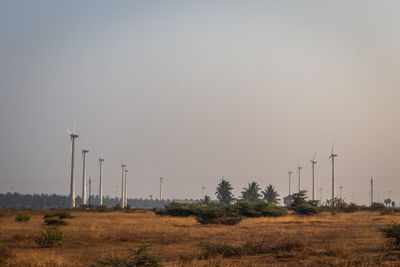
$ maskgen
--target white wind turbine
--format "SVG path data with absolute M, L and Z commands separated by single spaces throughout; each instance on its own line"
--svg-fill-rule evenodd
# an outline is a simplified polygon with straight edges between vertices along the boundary
M 334 153 L 334 147 L 335 143 L 333 143 L 332 148 L 332 150 L 329 159 L 333 160 L 332 161 L 332 195 L 331 199 L 332 201 L 332 205 L 334 205 L 335 191 L 335 176 L 334 159 L 339 155 L 335 154 Z
M 298 163 L 297 173 L 298 175 L 298 192 L 300 192 L 301 188 L 301 172 L 302 168 L 299 164 L 299 161 Z
M 128 170 L 126 169 L 123 171 L 125 172 L 124 183 L 125 188 L 124 190 L 124 194 L 125 198 L 124 199 L 125 206 L 126 208 L 128 204 L 127 201 L 127 176 Z
M 70 191 L 70 208 L 74 208 L 75 206 L 75 187 L 74 170 L 74 166 L 75 146 L 75 139 L 79 136 L 74 133 L 75 131 L 76 126 L 74 125 L 72 132 L 69 130 L 68 129 L 66 130 L 71 139 L 71 172 Z
M 121 207 L 124 208 L 125 206 L 125 199 L 124 190 L 125 192 L 124 187 L 124 169 L 126 166 L 125 164 L 121 163 L 122 175 L 121 193 Z
M 99 194 L 100 206 L 104 205 L 103 204 L 103 162 L 106 160 L 100 156 L 99 159 L 99 167 L 100 171 L 99 178 Z
M 86 153 L 90 152 L 88 151 L 90 150 L 84 149 L 82 150 L 83 164 L 83 172 L 82 189 L 82 196 L 83 204 L 85 205 L 87 204 L 86 189 Z
M 315 200 L 315 164 L 317 164 L 316 160 L 315 162 L 316 152 L 312 160 L 310 159 L 309 159 L 312 164 L 312 200 Z
M 290 168 L 288 172 L 289 178 L 289 189 L 288 193 L 289 191 L 289 197 L 291 194 L 291 176 L 293 173 L 294 172 L 290 171 Z

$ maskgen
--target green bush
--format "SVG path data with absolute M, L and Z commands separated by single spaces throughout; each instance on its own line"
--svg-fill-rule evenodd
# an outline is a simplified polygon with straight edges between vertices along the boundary
M 66 211 L 61 211 L 57 212 L 51 213 L 44 215 L 44 219 L 52 218 L 57 217 L 60 219 L 68 219 L 66 218 L 70 219 L 74 218 L 70 212 Z
M 320 210 L 319 208 L 312 205 L 306 202 L 293 206 L 292 208 L 297 214 L 308 215 L 317 214 L 321 211 Z
M 156 209 L 154 212 L 158 215 L 167 215 L 179 217 L 188 217 L 196 214 L 193 211 L 195 204 L 178 203 L 174 202 L 164 207 L 166 208 L 162 209 Z
M 396 245 L 400 245 L 400 224 L 396 223 L 393 224 L 389 225 L 388 224 L 385 228 L 381 229 L 382 234 L 383 232 L 384 237 L 389 239 L 391 241 Z
M 122 206 L 118 203 L 115 205 L 114 206 L 112 209 L 118 211 L 122 210 Z
M 237 215 L 233 210 L 215 206 L 211 205 L 200 205 L 193 209 L 194 214 L 196 215 L 196 219 L 199 223 L 204 224 L 214 224 L 233 225 L 239 223 L 242 219 L 242 217 Z
M 127 256 L 123 257 L 114 256 L 110 255 L 105 258 L 98 261 L 94 266 L 105 266 L 116 267 L 114 266 L 123 267 L 131 267 L 138 266 L 153 267 L 157 267 L 161 266 L 161 255 L 151 252 L 148 246 L 142 246 L 138 250 L 128 249 L 129 253 Z
M 28 222 L 30 220 L 30 216 L 26 215 L 23 215 L 19 214 L 15 216 L 14 220 L 17 222 Z
M 347 205 L 343 208 L 343 212 L 348 213 L 350 213 L 355 212 L 359 210 L 359 208 L 355 203 L 351 203 Z
M 53 225 L 67 225 L 67 222 L 63 221 L 65 220 L 59 219 L 51 218 L 47 218 L 44 220 L 44 224 L 48 226 Z
M 273 204 L 267 202 L 263 200 L 258 200 L 260 201 L 252 202 L 242 202 L 236 203 L 236 204 L 232 206 L 238 211 L 241 216 L 248 217 L 262 217 L 260 216 L 269 217 L 277 217 L 287 215 L 287 210 L 286 208 L 277 206 Z
M 220 244 L 208 242 L 204 242 L 204 243 L 197 244 L 199 248 L 204 251 L 203 257 L 207 258 L 211 258 L 220 255 L 224 257 L 241 257 L 247 254 L 245 248 L 239 246 L 235 246 L 225 243 Z
M 370 206 L 370 210 L 373 211 L 381 211 L 385 209 L 385 207 L 383 203 L 379 203 L 375 202 Z
M 42 248 L 54 247 L 63 245 L 64 235 L 64 233 L 55 226 L 52 226 L 47 228 L 43 231 L 40 234 L 35 240 L 36 243 Z
M 3 211 L 0 210 L 0 218 L 4 216 L 5 215 Z

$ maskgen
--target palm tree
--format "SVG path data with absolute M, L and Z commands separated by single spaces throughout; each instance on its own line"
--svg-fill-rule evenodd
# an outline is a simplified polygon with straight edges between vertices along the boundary
M 264 191 L 262 191 L 263 197 L 264 200 L 270 203 L 277 204 L 278 204 L 280 200 L 279 197 L 278 199 L 279 195 L 275 189 L 270 183 Z
M 228 205 L 235 200 L 234 199 L 232 192 L 233 188 L 231 185 L 229 181 L 222 179 L 217 188 L 215 193 L 221 204 Z
M 261 189 L 258 183 L 254 182 L 250 183 L 249 183 L 247 188 L 243 188 L 243 191 L 241 192 L 242 196 L 242 200 L 247 201 L 254 202 L 258 200 L 261 196 L 261 194 L 259 193 Z

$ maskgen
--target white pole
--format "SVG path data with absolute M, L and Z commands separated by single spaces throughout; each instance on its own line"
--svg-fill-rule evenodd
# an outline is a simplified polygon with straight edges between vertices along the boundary
M 100 171 L 100 175 L 99 188 L 99 192 L 100 206 L 104 205 L 103 204 L 103 187 L 102 170 L 102 164 L 104 160 L 104 159 L 99 158 L 101 159 L 99 159 Z
M 121 163 L 122 174 L 121 189 L 121 207 L 124 208 L 125 206 L 124 199 L 125 201 L 124 196 L 124 168 L 127 166 Z
M 125 206 L 126 208 L 128 204 L 127 201 L 127 174 L 128 170 L 125 170 L 124 184 L 125 188 L 124 191 L 124 195 L 125 199 L 124 200 Z
M 82 196 L 83 204 L 85 205 L 87 204 L 86 187 L 86 153 L 90 151 L 86 150 L 82 150 L 83 160 L 83 172 L 82 189 Z
M 70 208 L 75 208 L 75 187 L 74 170 L 74 162 L 75 144 L 75 138 L 79 136 L 72 134 L 71 137 L 71 174 L 70 193 Z

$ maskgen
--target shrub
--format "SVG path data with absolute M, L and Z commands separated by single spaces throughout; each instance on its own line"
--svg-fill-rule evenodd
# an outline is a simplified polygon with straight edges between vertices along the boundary
M 26 215 L 23 215 L 19 214 L 15 216 L 14 220 L 17 222 L 28 222 L 30 220 L 30 216 Z
M 318 214 L 320 211 L 318 207 L 313 206 L 310 204 L 306 202 L 298 205 L 296 205 L 292 207 L 294 211 L 298 214 L 307 215 Z
M 179 203 L 174 202 L 164 207 L 166 208 L 162 209 L 156 209 L 154 212 L 158 215 L 167 215 L 181 217 L 187 217 L 195 214 L 193 210 L 195 204 L 191 204 Z
M 344 212 L 349 213 L 355 212 L 359 210 L 359 208 L 355 203 L 351 203 L 348 205 L 346 205 L 343 209 Z
M 0 210 L 0 218 L 4 216 L 5 215 L 3 211 Z
M 50 225 L 67 225 L 67 221 L 66 223 L 65 221 L 61 219 L 47 218 L 44 220 L 44 224 L 49 226 Z
M 197 206 L 193 211 L 196 216 L 196 219 L 199 223 L 204 224 L 217 224 L 230 225 L 234 225 L 238 223 L 243 219 L 239 216 L 233 212 L 229 209 L 224 209 L 220 207 L 209 205 L 203 205 L 201 206 Z
M 385 228 L 381 229 L 382 234 L 383 232 L 384 237 L 389 239 L 391 241 L 396 245 L 400 245 L 400 224 L 396 223 L 393 224 L 389 225 L 388 224 Z
M 236 208 L 241 216 L 250 217 L 262 217 L 260 216 L 269 217 L 276 217 L 283 216 L 287 214 L 287 210 L 286 208 L 277 206 L 273 204 L 267 202 L 263 200 L 258 200 L 260 201 L 252 202 L 240 202 L 234 205 L 234 208 Z
M 239 246 L 235 246 L 225 243 L 220 244 L 208 242 L 205 242 L 198 244 L 198 247 L 204 251 L 203 257 L 207 258 L 211 258 L 220 255 L 224 257 L 241 257 L 247 254 L 245 248 Z
M 115 205 L 114 206 L 112 209 L 118 211 L 122 210 L 122 206 L 118 203 Z
M 137 250 L 129 249 L 129 254 L 124 257 L 113 256 L 111 255 L 97 262 L 94 266 L 106 266 L 131 267 L 135 266 L 156 267 L 161 266 L 161 255 L 151 252 L 148 246 L 142 246 Z
M 47 228 L 43 231 L 40 234 L 35 240 L 36 243 L 42 248 L 54 247 L 63 245 L 64 235 L 62 231 L 60 230 L 55 226 L 52 226 Z
M 385 209 L 385 207 L 383 203 L 379 203 L 375 202 L 370 206 L 370 210 L 373 211 L 381 211 Z
M 279 236 L 275 236 L 257 235 L 250 237 L 244 245 L 248 250 L 248 255 L 253 255 L 269 253 L 283 253 L 292 252 L 293 250 L 297 250 L 304 247 L 304 243 L 298 237 L 292 236 L 287 237 Z
M 50 213 L 45 215 L 44 214 L 44 219 L 52 218 L 54 217 L 58 217 L 60 219 L 64 219 L 68 218 L 70 219 L 74 218 L 70 212 L 66 211 L 61 211 L 59 212 Z

